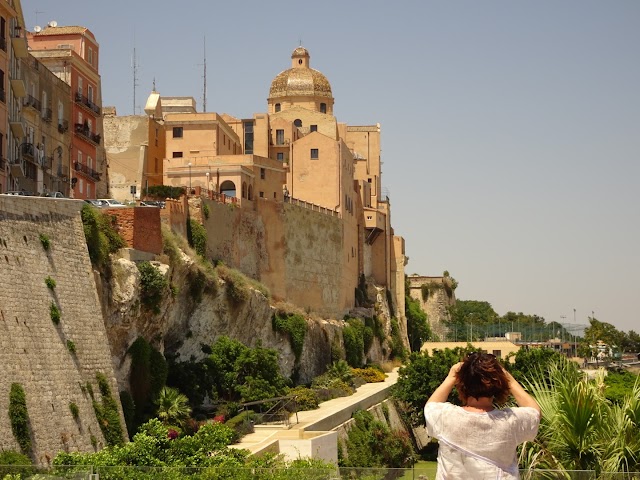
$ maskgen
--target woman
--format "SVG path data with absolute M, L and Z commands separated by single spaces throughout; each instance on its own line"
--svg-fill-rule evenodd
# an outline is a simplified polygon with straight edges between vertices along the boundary
M 508 372 L 504 369 L 493 355 L 475 352 L 467 356 L 466 360 L 452 366 L 448 375 L 427 401 L 424 412 L 428 434 L 439 440 L 437 480 L 519 479 L 519 474 L 515 447 L 525 441 L 535 439 L 540 419 L 540 406 Z M 446 402 L 454 385 L 463 404 L 462 408 Z M 494 405 L 502 405 L 510 395 L 514 396 L 519 407 L 498 409 Z

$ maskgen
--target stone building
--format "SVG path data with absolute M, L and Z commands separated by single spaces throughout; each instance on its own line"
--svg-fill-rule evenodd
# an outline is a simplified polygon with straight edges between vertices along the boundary
M 62 80 L 70 86 L 70 108 L 66 109 L 61 101 L 57 106 L 58 128 L 62 131 L 71 130 L 72 136 L 69 152 L 69 158 L 72 165 L 72 182 L 74 198 L 98 198 L 107 196 L 108 186 L 106 178 L 106 159 L 103 143 L 101 80 L 99 73 L 99 46 L 92 32 L 87 28 L 80 26 L 58 26 L 53 20 L 44 28 L 38 27 L 27 35 L 31 54 Z
M 196 111 L 194 99 L 187 97 L 165 97 L 153 91 L 145 107 L 146 116 L 163 126 L 165 155 L 162 167 L 163 185 L 186 187 L 190 194 L 203 193 L 210 199 L 237 204 L 243 210 L 256 212 L 250 221 L 248 212 L 242 222 L 266 225 L 262 253 L 256 251 L 254 265 L 248 265 L 249 254 L 230 251 L 235 247 L 221 237 L 211 242 L 211 256 L 222 259 L 251 276 L 266 283 L 273 293 L 303 306 L 339 315 L 355 306 L 355 290 L 362 275 L 390 291 L 397 317 L 404 317 L 404 240 L 395 235 L 391 226 L 389 197 L 382 195 L 380 143 L 381 125 L 350 125 L 338 121 L 334 114 L 334 100 L 330 83 L 320 71 L 311 68 L 309 51 L 299 46 L 291 54 L 291 67 L 278 74 L 271 82 L 266 113 L 256 113 L 250 118 L 238 118 L 231 115 Z M 331 259 L 337 267 L 327 270 L 326 251 L 314 250 L 315 227 L 323 221 L 317 215 L 335 216 L 338 222 L 329 221 L 336 236 L 326 240 L 339 251 L 339 258 Z M 295 217 L 291 209 L 293 205 L 314 211 L 318 221 L 298 226 L 309 229 L 307 251 L 294 244 L 294 226 L 286 219 Z M 337 279 L 321 293 L 312 296 L 313 284 L 323 275 L 334 275 Z M 278 263 L 274 257 L 300 252 L 295 262 Z M 110 153 L 110 165 L 114 166 L 119 155 Z M 220 235 L 221 225 L 219 219 L 212 236 Z M 114 122 L 123 122 L 125 117 L 115 117 Z M 130 155 L 129 165 L 137 161 Z M 123 152 L 124 145 L 118 145 L 117 150 Z M 156 141 L 148 137 L 148 145 Z M 118 175 L 114 168 L 109 175 Z

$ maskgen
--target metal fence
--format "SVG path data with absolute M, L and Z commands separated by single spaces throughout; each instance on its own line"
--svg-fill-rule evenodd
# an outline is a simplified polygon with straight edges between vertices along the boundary
M 202 468 L 180 467 L 164 467 L 88 466 L 43 468 L 30 466 L 0 466 L 0 480 L 147 480 L 156 479 L 177 480 L 181 479 L 192 480 L 403 480 L 434 480 L 435 472 L 433 468 L 420 466 L 412 468 L 397 469 L 383 468 L 303 468 L 230 468 L 214 467 Z M 525 470 L 520 470 L 522 480 L 640 480 L 640 472 L 632 473 L 602 473 L 598 475 L 593 471 Z

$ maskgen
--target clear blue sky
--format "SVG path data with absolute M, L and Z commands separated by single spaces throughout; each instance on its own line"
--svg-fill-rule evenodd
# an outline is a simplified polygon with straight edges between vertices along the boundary
M 391 199 L 394 230 L 406 239 L 409 273 L 440 275 L 446 268 L 459 281 L 458 298 L 489 301 L 500 315 L 513 310 L 544 316 L 547 321 L 567 321 L 585 324 L 591 314 L 624 330 L 640 331 L 638 300 L 640 288 L 640 2 L 634 0 L 596 1 L 424 1 L 228 2 L 189 0 L 181 2 L 134 1 L 22 0 L 28 28 L 55 19 L 59 25 L 85 25 L 95 34 L 100 44 L 103 104 L 116 106 L 120 116 L 133 113 L 132 53 L 135 43 L 138 66 L 137 107 L 143 107 L 154 78 L 161 95 L 195 96 L 201 109 L 203 47 L 206 41 L 208 80 L 207 110 L 247 117 L 265 110 L 271 79 L 290 65 L 290 53 L 301 42 L 311 52 L 311 66 L 323 72 L 332 83 L 337 118 L 347 124 L 382 124 L 383 180 Z

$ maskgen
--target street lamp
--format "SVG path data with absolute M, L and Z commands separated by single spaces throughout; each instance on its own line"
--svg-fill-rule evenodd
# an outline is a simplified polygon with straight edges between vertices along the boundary
M 207 193 L 210 189 L 210 173 L 208 172 L 205 173 L 206 177 L 206 179 Z
M 188 163 L 189 171 L 189 195 L 191 195 L 192 189 L 192 184 L 191 180 L 192 180 L 191 174 L 191 170 L 192 164 L 191 162 Z

